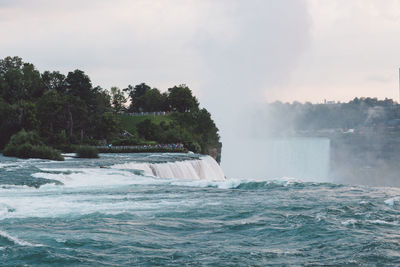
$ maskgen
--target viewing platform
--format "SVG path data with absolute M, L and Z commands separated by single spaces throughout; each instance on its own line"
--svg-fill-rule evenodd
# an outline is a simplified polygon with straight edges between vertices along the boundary
M 96 146 L 96 147 L 100 153 L 158 153 L 168 152 L 171 153 L 186 153 L 189 151 L 182 145 L 184 144 L 158 144 L 156 145 L 145 145 L 123 146 L 114 146 L 110 145 Z

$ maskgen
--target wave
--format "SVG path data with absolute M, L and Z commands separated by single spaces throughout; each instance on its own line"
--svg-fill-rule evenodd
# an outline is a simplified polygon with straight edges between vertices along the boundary
M 113 168 L 104 169 L 102 168 L 84 168 L 68 169 L 43 169 L 39 172 L 32 174 L 32 177 L 50 180 L 59 182 L 51 182 L 41 186 L 42 189 L 47 188 L 51 188 L 57 184 L 61 184 L 67 187 L 73 188 L 78 187 L 86 187 L 94 189 L 111 186 L 148 185 L 169 185 L 193 187 L 212 187 L 222 189 L 239 189 L 246 190 L 269 189 L 280 187 L 294 187 L 298 188 L 307 186 L 311 187 L 320 186 L 325 186 L 331 188 L 343 186 L 339 184 L 323 183 L 305 182 L 299 179 L 282 177 L 278 179 L 270 180 L 228 179 L 230 178 L 218 179 L 199 179 L 197 175 L 193 178 L 179 178 L 175 176 L 171 178 L 166 175 L 168 178 L 154 176 L 146 173 L 146 169 L 150 164 L 134 163 L 128 163 L 123 166 L 118 166 L 114 165 Z
M 51 181 L 54 180 L 59 182 L 66 187 L 89 187 L 95 189 L 101 187 L 118 186 L 138 184 L 153 184 L 157 181 L 148 177 L 140 176 L 125 170 L 93 168 L 76 168 L 74 169 L 52 169 L 56 172 L 50 172 L 47 168 L 43 171 L 32 174 L 31 176 L 35 178 L 43 178 Z
M 352 225 L 350 226 L 355 226 L 358 222 L 357 220 L 353 219 L 348 219 L 350 220 L 346 220 L 340 223 L 343 225 L 346 226 Z
M 400 202 L 400 197 L 392 197 L 394 198 L 390 198 L 384 201 L 384 203 L 390 206 L 393 206 L 399 202 Z
M 341 224 L 345 226 L 351 226 L 353 227 L 357 225 L 360 226 L 364 224 L 368 224 L 386 226 L 398 226 L 400 222 L 396 221 L 386 221 L 377 219 L 375 220 L 365 220 L 347 219 L 349 220 L 342 221 Z
M 292 188 L 313 187 L 322 187 L 335 188 L 345 186 L 340 184 L 325 183 L 307 182 L 298 179 L 282 177 L 283 178 L 268 180 L 260 180 L 238 179 L 226 179 L 222 181 L 191 180 L 171 180 L 170 184 L 179 186 L 200 187 L 212 187 L 222 189 L 229 189 L 252 190 L 264 189 L 285 188 Z
M 20 169 L 24 167 L 24 165 L 23 164 L 15 163 L 0 163 L 0 169 L 2 169 L 8 172 L 14 171 Z
M 40 244 L 33 244 L 29 242 L 22 240 L 16 237 L 12 236 L 6 232 L 1 230 L 0 231 L 0 237 L 4 238 L 8 240 L 17 245 L 24 246 L 28 246 L 33 247 L 44 246 Z

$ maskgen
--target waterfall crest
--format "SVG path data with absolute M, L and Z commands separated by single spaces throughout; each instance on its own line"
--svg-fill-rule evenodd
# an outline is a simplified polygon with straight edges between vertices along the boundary
M 147 176 L 153 176 L 161 178 L 193 179 L 200 180 L 225 180 L 225 176 L 222 170 L 216 161 L 212 157 L 208 156 L 202 156 L 200 159 L 170 162 L 158 163 L 147 163 L 131 162 L 120 164 L 113 165 L 112 168 L 138 170 L 143 171 L 143 174 Z

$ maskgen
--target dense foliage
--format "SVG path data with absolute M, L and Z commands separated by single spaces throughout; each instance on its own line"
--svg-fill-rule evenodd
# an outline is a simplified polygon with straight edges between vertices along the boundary
M 210 113 L 205 108 L 194 112 L 174 113 L 171 115 L 172 120 L 168 123 L 162 122 L 159 124 L 154 123 L 149 119 L 144 120 L 137 125 L 139 137 L 149 140 L 153 140 L 159 143 L 182 143 L 188 149 L 194 152 L 207 154 L 210 147 L 220 148 L 218 130 L 211 117 Z
M 135 86 L 130 85 L 122 90 L 116 87 L 105 90 L 98 86 L 94 87 L 88 75 L 80 70 L 74 70 L 65 75 L 57 71 L 45 71 L 41 74 L 32 63 L 24 63 L 20 57 L 7 57 L 0 60 L 0 151 L 9 141 L 11 136 L 23 130 L 37 132 L 38 140 L 42 140 L 44 144 L 70 152 L 77 145 L 93 145 L 115 142 L 122 145 L 143 144 L 150 141 L 157 143 L 184 143 L 187 148 L 194 151 L 206 153 L 209 146 L 220 148 L 218 131 L 208 112 L 204 109 L 200 109 L 198 101 L 186 85 L 175 86 L 162 93 L 157 89 L 142 83 Z M 168 118 L 159 123 L 152 121 L 144 121 L 134 127 L 128 135 L 122 134 L 128 130 L 121 127 L 119 117 L 122 113 L 153 112 L 168 114 Z M 29 144 L 35 147 L 30 150 L 36 151 L 38 144 Z
M 93 87 L 89 77 L 81 70 L 72 71 L 66 76 L 56 71 L 46 71 L 40 74 L 32 64 L 23 62 L 20 57 L 8 57 L 0 61 L 0 149 L 6 144 L 11 136 L 22 129 L 38 131 L 40 136 L 46 144 L 55 145 L 69 143 L 88 143 L 92 140 L 110 137 L 119 131 L 116 118 L 111 112 L 110 97 L 106 91 L 99 87 Z
M 128 110 L 131 112 L 157 112 L 161 111 L 166 112 L 172 111 L 181 112 L 190 112 L 197 111 L 199 104 L 196 98 L 192 94 L 191 90 L 184 84 L 170 88 L 169 87 L 168 92 L 161 93 L 158 89 L 152 88 L 144 83 L 132 87 L 131 85 L 124 89 L 125 92 L 127 92 L 131 103 Z
M 98 151 L 95 147 L 89 146 L 79 146 L 76 150 L 76 154 L 78 158 L 98 158 Z
M 13 156 L 21 158 L 36 158 L 56 160 L 64 160 L 59 151 L 45 145 L 41 141 L 39 135 L 35 132 L 26 132 L 25 130 L 21 130 L 21 131 L 11 137 L 10 141 L 7 145 L 3 151 L 4 156 Z

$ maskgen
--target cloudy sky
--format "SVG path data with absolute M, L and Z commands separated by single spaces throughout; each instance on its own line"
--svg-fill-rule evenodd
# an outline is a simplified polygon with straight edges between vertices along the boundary
M 95 83 L 107 88 L 114 85 L 121 87 L 144 82 L 163 90 L 174 84 L 187 83 L 205 105 L 213 105 L 216 99 L 226 97 L 234 101 L 255 101 L 294 100 L 320 102 L 324 100 L 347 100 L 357 96 L 375 96 L 379 98 L 398 98 L 398 68 L 400 64 L 400 0 L 332 0 L 328 1 L 312 0 L 168 0 L 85 0 L 56 1 L 52 0 L 0 0 L 0 56 L 17 55 L 36 65 L 39 70 L 59 70 L 65 73 L 76 68 L 84 69 Z

